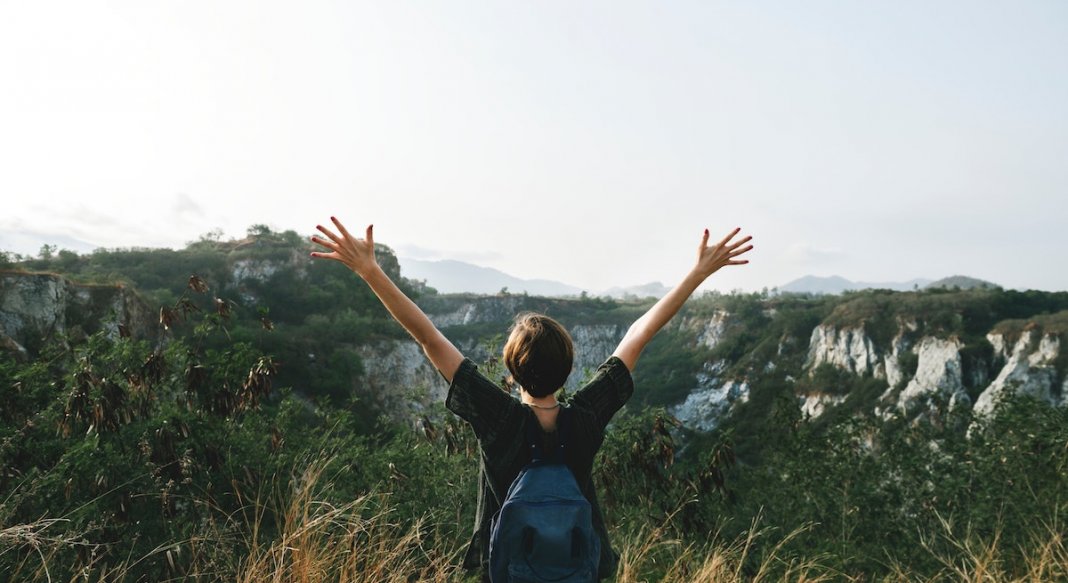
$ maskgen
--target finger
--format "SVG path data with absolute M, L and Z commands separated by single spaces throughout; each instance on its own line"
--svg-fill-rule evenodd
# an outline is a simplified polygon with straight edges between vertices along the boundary
M 338 248 L 337 244 L 332 242 L 327 241 L 317 236 L 312 236 L 311 239 L 312 242 L 329 249 L 332 251 L 337 252 Z
M 749 241 L 752 240 L 752 236 L 745 236 L 745 237 L 727 247 L 728 250 L 731 250 L 735 249 Z
M 337 227 L 341 233 L 344 237 L 351 240 L 355 240 L 355 238 L 351 236 L 347 230 L 344 226 L 336 217 L 332 216 L 331 220 Z
M 747 264 L 750 262 L 747 260 L 733 260 L 727 262 L 726 265 L 742 265 Z
M 749 245 L 739 250 L 733 250 L 728 253 L 728 257 L 735 257 L 745 253 L 753 249 L 753 245 Z
M 314 258 L 320 258 L 340 260 L 340 256 L 336 253 L 311 252 L 310 256 Z
M 738 227 L 733 230 L 718 243 L 716 247 L 722 247 L 728 243 L 732 238 L 740 232 L 740 227 Z
M 707 247 L 707 243 L 709 238 L 709 231 L 706 227 L 706 229 L 704 229 L 703 235 L 700 247 L 701 249 L 705 249 Z
M 330 230 L 321 225 L 317 225 L 317 229 L 320 231 L 336 243 L 341 245 L 341 237 L 335 234 Z
M 366 231 L 365 238 L 368 244 L 373 248 L 374 243 L 373 238 L 373 223 L 367 227 Z

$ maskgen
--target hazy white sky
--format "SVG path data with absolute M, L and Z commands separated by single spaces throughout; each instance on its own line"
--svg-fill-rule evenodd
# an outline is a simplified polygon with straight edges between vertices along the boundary
M 522 277 L 554 279 L 593 290 L 657 280 L 673 284 L 690 265 L 702 228 L 718 233 L 739 225 L 757 237 L 751 265 L 715 275 L 708 287 L 756 289 L 812 273 L 878 282 L 963 273 L 1020 288 L 1068 289 L 1068 2 L 1051 1 L 721 2 L 284 2 L 252 1 L 0 2 L 0 249 L 35 253 L 44 242 L 83 251 L 98 246 L 180 246 L 215 228 L 237 237 L 254 222 L 307 233 L 334 213 L 355 227 L 375 222 L 377 239 L 409 256 L 465 259 Z

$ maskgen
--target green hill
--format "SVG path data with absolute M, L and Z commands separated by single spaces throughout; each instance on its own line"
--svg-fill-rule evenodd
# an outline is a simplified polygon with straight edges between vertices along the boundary
M 310 565 L 311 556 L 386 557 L 388 547 L 408 553 L 399 573 L 415 581 L 453 561 L 471 532 L 479 451 L 469 431 L 444 411 L 439 401 L 395 382 L 427 382 L 417 368 L 426 364 L 363 283 L 340 265 L 307 260 L 308 246 L 299 235 L 256 228 L 243 241 L 198 241 L 180 250 L 138 249 L 56 254 L 6 265 L 0 302 L 0 571 L 11 580 L 235 580 L 267 555 L 275 565 Z M 661 580 L 674 560 L 694 560 L 767 527 L 738 559 L 738 573 L 755 573 L 767 556 L 770 577 L 786 576 L 792 566 L 815 560 L 827 574 L 859 580 L 946 577 L 946 565 L 973 565 L 968 549 L 995 549 L 1000 580 L 1027 576 L 1051 535 L 1039 526 L 1068 511 L 1068 408 L 1049 406 L 1064 399 L 1068 293 L 935 288 L 914 292 L 862 291 L 840 296 L 709 294 L 694 299 L 648 348 L 635 372 L 636 395 L 611 426 L 594 475 L 614 538 L 640 566 L 630 580 Z M 580 363 L 597 362 L 650 302 L 629 303 L 599 298 L 553 299 L 522 295 L 452 296 L 399 280 L 450 337 L 494 376 L 502 332 L 517 309 L 541 310 L 565 322 L 580 345 Z M 381 246 L 378 256 L 389 273 L 399 276 L 393 252 Z M 993 403 L 995 415 L 983 418 L 968 403 Z M 640 542 L 665 537 L 681 544 L 643 548 Z M 698 569 L 688 562 L 669 581 Z M 319 578 L 349 580 L 333 570 Z

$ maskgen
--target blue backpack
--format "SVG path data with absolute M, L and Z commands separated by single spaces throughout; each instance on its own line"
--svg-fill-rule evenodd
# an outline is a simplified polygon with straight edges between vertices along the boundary
M 569 411 L 562 407 L 557 418 L 560 443 L 555 452 L 543 453 L 539 425 L 536 419 L 528 419 L 527 441 L 532 453 L 532 461 L 522 469 L 511 485 L 502 506 L 491 521 L 489 560 L 490 564 L 490 582 L 495 583 L 517 582 L 530 583 L 546 582 L 563 583 L 596 582 L 600 552 L 600 540 L 593 528 L 591 506 L 581 491 L 574 476 L 564 461 L 564 448 L 568 439 Z

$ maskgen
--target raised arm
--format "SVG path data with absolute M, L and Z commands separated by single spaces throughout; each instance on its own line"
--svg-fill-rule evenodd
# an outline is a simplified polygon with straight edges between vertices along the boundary
M 331 252 L 312 252 L 311 257 L 337 260 L 347 266 L 365 281 L 390 313 L 420 345 L 431 362 L 450 384 L 464 357 L 460 352 L 433 324 L 417 305 L 401 291 L 382 269 L 377 262 L 374 254 L 373 225 L 367 226 L 365 239 L 358 239 L 352 236 L 336 217 L 330 217 L 340 234 L 336 234 L 321 225 L 316 226 L 328 239 L 314 236 L 310 240 Z
M 698 257 L 695 265 L 682 281 L 663 297 L 641 317 L 632 324 L 613 354 L 622 360 L 629 370 L 633 371 L 642 350 L 655 335 L 679 310 L 683 304 L 699 285 L 713 273 L 725 266 L 746 264 L 749 260 L 740 260 L 736 258 L 752 249 L 752 245 L 744 245 L 753 238 L 746 236 L 737 241 L 733 240 L 741 230 L 736 228 L 714 246 L 708 247 L 709 231 L 705 229 L 698 251 Z

